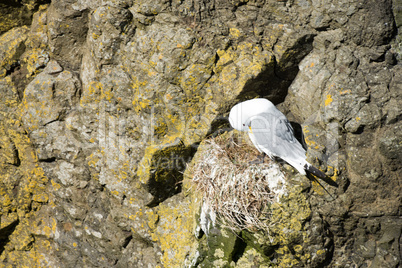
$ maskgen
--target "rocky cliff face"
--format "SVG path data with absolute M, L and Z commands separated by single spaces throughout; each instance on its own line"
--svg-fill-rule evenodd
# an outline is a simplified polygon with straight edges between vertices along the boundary
M 400 0 L 372 1 L 282 1 L 272 0 L 194 1 L 114 0 L 106 1 L 62 0 L 46 1 L 25 0 L 1 3 L 0 42 L 0 259 L 3 266 L 32 267 L 240 267 L 270 266 L 285 267 L 398 267 L 401 262 L 401 210 L 402 126 L 401 122 L 402 62 L 401 44 L 402 4 Z M 192 179 L 194 168 L 207 151 L 204 140 L 228 129 L 227 115 L 233 103 L 258 96 L 268 98 L 287 114 L 290 120 L 300 124 L 308 151 L 308 159 L 327 173 L 328 179 L 319 181 L 288 172 L 287 193 L 272 209 L 272 224 L 269 237 L 266 230 L 247 230 L 232 232 L 216 223 L 206 236 L 202 198 Z

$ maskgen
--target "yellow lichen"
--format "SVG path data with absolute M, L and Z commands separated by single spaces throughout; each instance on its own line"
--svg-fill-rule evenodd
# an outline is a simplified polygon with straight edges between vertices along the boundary
M 86 87 L 84 87 L 82 96 L 80 101 L 80 105 L 83 107 L 86 107 L 94 103 L 98 103 L 100 99 L 99 98 L 100 95 L 103 88 L 103 87 L 102 83 L 94 81 L 93 81 Z
M 165 267 L 180 267 L 184 262 L 189 252 L 196 243 L 193 233 L 194 225 L 194 211 L 199 206 L 198 202 L 192 202 L 188 200 L 183 200 L 173 204 L 168 204 L 162 203 L 157 210 L 157 215 L 149 215 L 149 221 L 148 225 L 154 227 L 151 233 L 152 239 L 160 244 L 163 254 L 161 258 L 161 261 Z M 160 219 L 155 227 L 155 217 L 159 217 Z
M 22 27 L 15 28 L 0 36 L 0 46 L 1 50 L 0 55 L 0 69 L 5 68 L 4 70 L 10 67 L 13 63 L 17 61 L 22 53 L 23 53 L 24 43 L 28 36 L 28 31 L 29 31 L 28 27 L 24 26 Z
M 333 100 L 331 95 L 329 94 L 328 94 L 326 99 L 325 102 L 325 106 L 328 106 Z
M 230 36 L 233 38 L 239 38 L 241 35 L 241 33 L 239 29 L 234 28 L 230 28 L 229 31 Z
M 49 200 L 54 198 L 48 188 L 48 179 L 45 175 L 43 170 L 38 164 L 38 159 L 30 140 L 25 131 L 20 125 L 21 119 L 21 115 L 24 111 L 25 107 L 23 103 L 18 107 L 18 103 L 9 99 L 9 103 L 16 108 L 17 113 L 6 114 L 5 119 L 0 121 L 0 141 L 4 141 L 12 142 L 16 151 L 18 151 L 19 165 L 12 169 L 7 168 L 2 165 L 7 164 L 0 161 L 0 169 L 7 172 L 0 174 L 0 181 L 6 184 L 0 183 L 0 192 L 3 196 L 0 199 L 0 204 L 3 209 L 8 209 L 1 212 L 2 224 L 14 222 L 18 219 L 19 221 L 15 229 L 9 237 L 9 241 L 3 251 L 0 260 L 4 266 L 13 265 L 20 267 L 40 267 L 47 266 L 47 256 L 53 249 L 53 245 L 50 241 L 55 232 L 56 224 L 55 219 L 50 218 L 45 223 L 39 214 L 42 204 L 49 202 Z M 19 177 L 19 185 L 18 195 L 16 195 L 6 182 L 15 176 Z M 33 240 L 33 234 L 41 234 L 41 236 Z M 3 213 L 8 210 L 12 213 Z M 35 221 L 39 218 L 40 224 Z
M 303 226 L 303 222 L 309 218 L 311 214 L 310 208 L 306 198 L 299 187 L 296 186 L 291 188 L 287 196 L 283 196 L 279 202 L 272 205 L 271 231 L 276 235 L 272 236 L 272 243 L 274 244 L 283 245 L 276 251 L 279 255 L 278 260 L 278 267 L 291 267 L 298 264 L 299 262 L 288 247 L 291 244 L 295 241 L 299 241 L 308 242 L 308 235 Z M 299 254 L 302 251 L 303 245 L 295 245 L 294 248 L 295 252 Z

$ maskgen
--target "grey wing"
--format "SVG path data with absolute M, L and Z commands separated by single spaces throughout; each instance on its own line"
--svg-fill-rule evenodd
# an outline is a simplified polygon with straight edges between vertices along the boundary
M 295 137 L 294 136 L 294 132 L 292 127 L 289 121 L 285 118 L 280 118 L 282 119 L 278 119 L 275 126 L 275 133 L 277 136 L 282 138 L 282 139 L 287 141 L 293 143 L 297 141 Z
M 252 118 L 249 125 L 255 140 L 259 147 L 269 151 L 273 155 L 283 158 L 290 157 L 295 158 L 293 157 L 305 156 L 305 151 L 293 135 L 293 129 L 286 117 L 275 114 L 267 113 L 263 113 Z

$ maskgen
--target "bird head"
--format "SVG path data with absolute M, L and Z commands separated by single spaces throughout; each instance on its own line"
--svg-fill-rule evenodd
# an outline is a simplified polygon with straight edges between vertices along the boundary
M 275 107 L 269 100 L 262 98 L 258 98 L 256 99 L 248 100 L 237 104 L 234 106 L 232 108 L 229 115 L 229 121 L 231 126 L 235 129 L 241 131 L 247 131 L 249 126 L 250 120 L 252 117 L 257 115 L 261 113 L 268 112 Z

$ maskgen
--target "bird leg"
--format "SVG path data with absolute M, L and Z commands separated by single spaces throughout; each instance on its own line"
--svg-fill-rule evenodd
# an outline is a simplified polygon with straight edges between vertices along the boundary
M 255 160 L 249 162 L 249 164 L 260 164 L 264 163 L 264 159 L 266 155 L 267 154 L 263 153 L 258 156 L 257 157 Z

